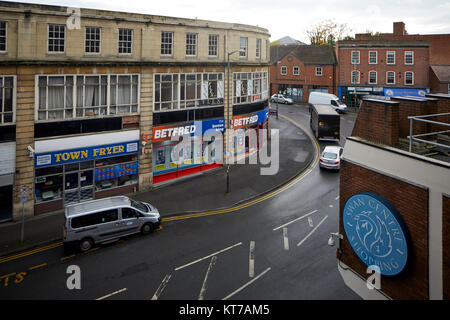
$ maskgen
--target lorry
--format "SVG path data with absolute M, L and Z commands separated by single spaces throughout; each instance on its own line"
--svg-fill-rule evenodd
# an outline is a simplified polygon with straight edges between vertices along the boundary
M 335 140 L 339 141 L 340 137 L 340 116 L 331 106 L 327 105 L 317 104 L 313 104 L 310 108 L 310 126 L 313 132 L 315 137 L 319 140 Z

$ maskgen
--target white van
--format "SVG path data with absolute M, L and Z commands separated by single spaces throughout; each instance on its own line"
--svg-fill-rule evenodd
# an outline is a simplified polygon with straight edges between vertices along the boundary
M 148 203 L 136 201 L 126 196 L 117 196 L 102 199 L 84 202 L 66 206 L 65 211 L 65 218 L 63 242 L 66 248 L 71 248 L 75 245 L 80 251 L 84 252 L 90 250 L 95 243 L 106 243 L 127 235 L 140 232 L 147 235 L 161 224 L 161 218 L 157 209 Z
M 311 92 L 309 96 L 309 103 L 314 105 L 315 104 L 324 104 L 329 105 L 339 112 L 346 112 L 347 108 L 347 106 L 343 103 L 340 100 L 336 95 L 328 93 L 320 92 Z

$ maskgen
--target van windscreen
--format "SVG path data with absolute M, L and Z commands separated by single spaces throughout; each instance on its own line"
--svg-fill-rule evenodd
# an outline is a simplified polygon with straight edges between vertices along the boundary
M 131 206 L 143 212 L 148 212 L 149 210 L 146 205 L 145 205 L 142 203 L 138 201 L 132 200 L 134 199 L 130 199 Z

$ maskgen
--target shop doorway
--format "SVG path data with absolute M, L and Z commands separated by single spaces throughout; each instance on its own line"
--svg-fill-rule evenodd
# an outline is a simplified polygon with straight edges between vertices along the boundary
M 8 221 L 12 219 L 13 203 L 12 204 L 13 194 L 13 185 L 7 185 L 5 186 L 1 186 L 0 189 L 0 222 L 3 222 Z
M 94 176 L 93 161 L 89 161 L 85 162 L 65 165 L 64 184 L 64 203 L 67 204 L 90 200 L 94 199 Z

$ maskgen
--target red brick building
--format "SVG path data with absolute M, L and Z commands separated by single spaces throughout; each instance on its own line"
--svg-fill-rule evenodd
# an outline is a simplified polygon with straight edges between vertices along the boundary
M 271 95 L 280 92 L 290 97 L 295 101 L 302 102 L 308 102 L 309 92 L 318 91 L 332 93 L 336 94 L 336 76 L 337 60 L 332 46 L 299 45 L 294 46 L 271 46 L 271 53 L 270 80 L 270 89 Z

